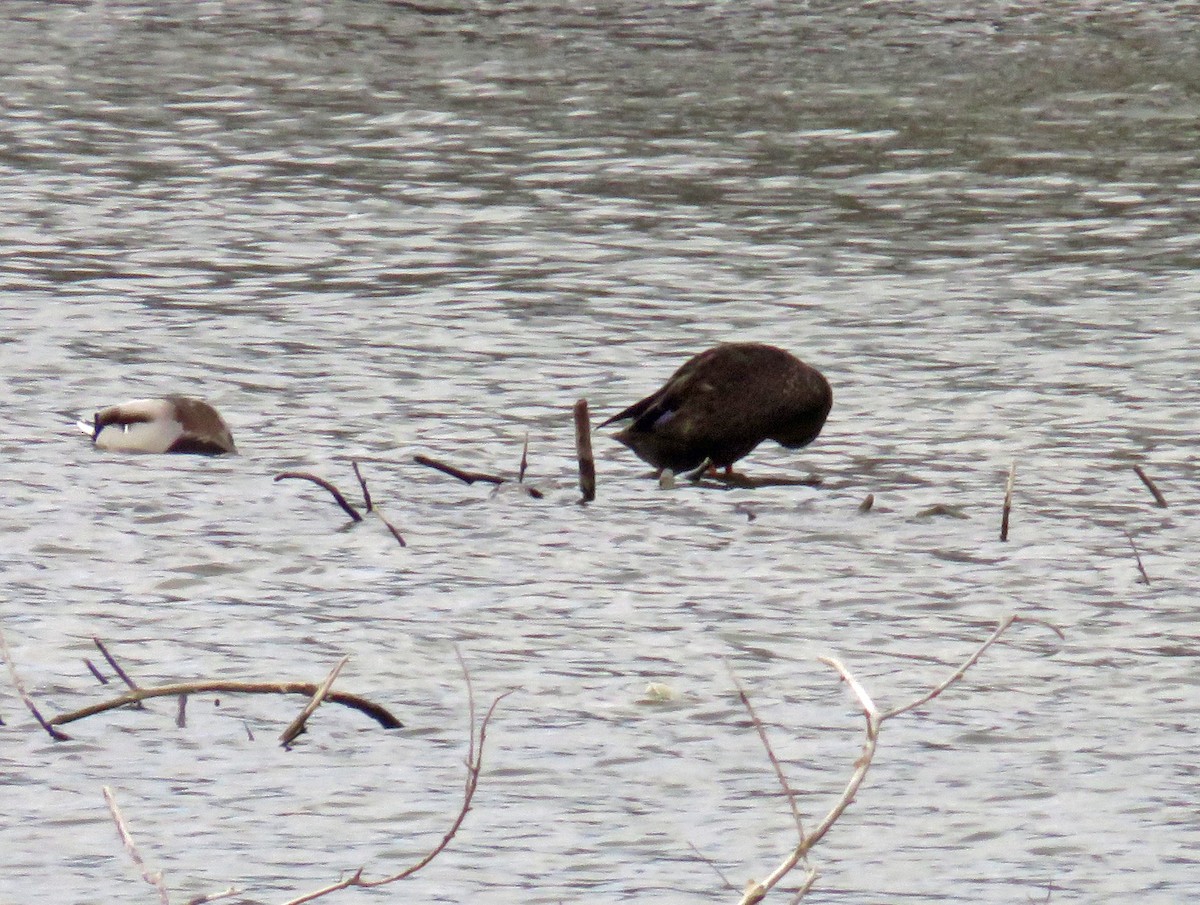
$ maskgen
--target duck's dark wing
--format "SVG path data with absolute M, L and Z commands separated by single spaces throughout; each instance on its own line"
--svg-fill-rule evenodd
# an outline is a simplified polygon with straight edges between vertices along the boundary
M 709 353 L 703 353 L 690 359 L 674 372 L 665 385 L 649 396 L 637 402 L 601 423 L 599 428 L 627 419 L 633 419 L 635 430 L 648 430 L 665 414 L 676 411 L 686 396 L 691 379 L 699 363 Z

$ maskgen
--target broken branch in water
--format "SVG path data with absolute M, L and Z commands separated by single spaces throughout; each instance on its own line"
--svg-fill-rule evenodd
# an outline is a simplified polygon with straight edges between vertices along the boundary
M 1015 479 L 1016 459 L 1011 464 L 1008 476 L 1002 512 L 1002 520 L 1000 534 L 1000 540 L 1006 543 L 1008 539 L 1010 515 L 1012 506 L 1012 496 Z
M 283 479 L 300 479 L 310 481 L 324 488 L 330 493 L 341 508 L 356 522 L 363 522 L 363 517 L 333 484 L 315 475 L 299 472 L 285 472 L 277 475 L 274 480 L 277 482 Z M 357 462 L 352 461 L 352 468 L 362 492 L 366 511 L 377 515 L 392 535 L 403 548 L 407 545 L 402 535 L 374 504 L 366 480 L 361 471 Z
M 494 484 L 498 486 L 508 482 L 509 479 L 494 474 L 464 470 L 422 454 L 416 454 L 414 458 L 414 462 L 452 476 L 469 485 L 478 482 Z M 521 484 L 522 488 L 530 497 L 541 500 L 544 496 L 542 491 L 531 485 Z
M 285 479 L 297 479 L 309 481 L 322 487 L 329 492 L 337 503 L 354 522 L 361 522 L 363 517 L 346 499 L 336 487 L 324 479 L 310 473 L 298 472 L 283 472 L 275 476 L 274 481 L 278 482 Z
M 1127 530 L 1125 533 L 1130 546 L 1134 554 L 1138 570 L 1142 580 L 1147 586 L 1151 583 L 1148 575 L 1144 567 L 1138 548 L 1135 543 L 1133 536 Z
M 1158 506 L 1165 509 L 1168 505 L 1167 501 L 1154 482 L 1140 465 L 1134 464 L 1132 467 L 1135 472 L 1152 494 Z
M 421 454 L 417 454 L 413 457 L 415 462 L 424 466 L 429 467 L 456 478 L 470 485 L 477 481 L 499 485 L 505 482 L 505 478 L 490 474 L 463 470 Z
M 595 499 L 596 489 L 596 477 L 595 462 L 591 444 L 591 431 L 587 399 L 579 399 L 573 407 L 580 488 L 582 495 L 582 502 L 590 502 Z
M 157 889 L 161 902 L 165 905 L 170 905 L 170 897 L 161 871 L 151 872 L 141 855 L 136 845 L 112 793 L 108 786 L 104 786 L 102 792 L 116 826 L 123 845 L 130 857 L 141 872 L 143 879 Z
M 827 833 L 851 804 L 866 777 L 875 754 L 882 725 L 889 719 L 915 709 L 934 699 L 960 679 L 1001 636 L 1016 622 L 1035 623 L 1049 628 L 1062 638 L 1062 632 L 1051 624 L 1038 619 L 1013 615 L 1001 621 L 990 637 L 983 642 L 963 664 L 930 691 L 907 704 L 881 711 L 858 680 L 838 658 L 821 656 L 820 661 L 835 669 L 850 689 L 866 719 L 866 735 L 861 754 L 855 762 L 851 776 L 842 793 L 829 811 L 807 835 L 798 824 L 799 842 L 766 879 L 750 884 L 742 895 L 738 905 L 752 905 L 759 902 L 803 860 L 807 865 L 807 855 Z M 816 878 L 816 871 L 810 867 L 796 901 L 811 887 Z M 754 711 L 749 709 L 773 763 L 778 764 Z M 794 793 L 778 767 L 777 776 L 794 808 Z M 744 703 L 748 700 L 742 691 Z
M 348 661 L 350 655 L 344 655 L 341 659 L 333 668 L 323 683 L 314 693 L 312 697 L 301 712 L 287 727 L 281 735 L 280 742 L 283 747 L 289 748 L 292 741 L 304 731 L 307 720 L 328 695 L 335 680 L 342 669 Z
M 448 847 L 465 820 L 477 790 L 482 768 L 487 730 L 498 706 L 512 691 L 505 692 L 495 697 L 476 729 L 476 713 L 474 695 L 470 674 L 460 653 L 456 649 L 463 672 L 468 696 L 469 730 L 468 750 L 465 762 L 467 772 L 462 801 L 457 814 L 439 842 L 413 864 L 393 874 L 376 879 L 364 879 L 365 865 L 341 880 L 287 901 L 286 905 L 300 905 L 350 887 L 374 888 L 389 885 L 411 876 L 425 867 Z
M 11 680 L 15 689 L 27 708 L 42 728 L 56 741 L 70 740 L 70 736 L 54 728 L 51 721 L 47 721 L 42 715 L 27 691 L 23 682 L 18 673 L 4 633 L 0 629 L 0 654 L 4 659 L 7 665 Z
M 93 715 L 132 704 L 146 699 L 166 696 L 189 695 L 214 692 L 248 694 L 297 694 L 312 697 L 318 690 L 318 685 L 306 682 L 244 682 L 220 680 L 192 681 L 131 690 L 116 698 L 53 717 L 48 723 L 51 727 L 66 724 Z M 330 690 L 325 700 L 358 710 L 376 721 L 385 729 L 399 728 L 403 725 L 385 708 L 357 695 Z

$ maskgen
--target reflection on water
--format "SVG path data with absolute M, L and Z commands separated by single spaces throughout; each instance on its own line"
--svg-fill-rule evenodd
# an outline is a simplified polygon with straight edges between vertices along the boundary
M 1 11 L 0 191 L 4 510 L 0 616 L 30 690 L 53 712 L 99 697 L 82 662 L 102 636 L 141 684 L 200 677 L 320 679 L 343 652 L 353 657 L 339 684 L 393 707 L 408 727 L 392 735 L 326 707 L 292 753 L 273 742 L 296 708 L 273 700 L 192 702 L 189 727 L 175 729 L 171 704 L 88 719 L 61 745 L 35 733 L 12 693 L 0 697 L 0 770 L 7 793 L 0 851 L 9 896 L 146 895 L 121 853 L 99 791 L 112 785 L 148 859 L 186 896 L 239 884 L 256 900 L 284 899 L 356 867 L 406 864 L 440 837 L 461 791 L 466 702 L 452 646 L 470 662 L 479 697 L 517 685 L 494 726 L 479 799 L 453 848 L 408 886 L 414 897 L 550 903 L 592 897 L 724 902 L 732 895 L 688 847 L 693 844 L 738 883 L 768 871 L 792 842 L 792 822 L 724 666 L 749 686 L 809 815 L 828 807 L 858 754 L 862 718 L 817 655 L 839 652 L 885 704 L 919 693 L 1015 608 L 1064 626 L 1066 642 L 1025 627 L 927 710 L 891 724 L 867 787 L 819 852 L 819 899 L 1011 902 L 1015 899 L 1181 901 L 1195 888 L 1193 755 L 1195 430 L 1197 103 L 1191 4 L 823 4 L 620 3 L 578 7 L 535 3 L 8 3 Z M 655 387 L 690 353 L 730 338 L 774 341 L 817 365 L 834 383 L 836 404 L 822 438 L 798 454 L 764 446 L 743 463 L 753 474 L 823 475 L 822 487 L 661 491 L 630 453 L 598 436 L 599 500 L 578 507 L 569 406 L 583 396 L 601 418 Z M 71 425 L 101 403 L 172 391 L 206 396 L 227 415 L 243 455 L 221 460 L 97 455 Z M 402 550 L 377 520 L 352 527 L 317 488 L 270 478 L 286 468 L 317 472 L 352 491 L 351 458 L 362 462 L 374 496 L 410 543 Z M 547 497 L 460 483 L 411 463 L 415 452 L 514 476 L 528 435 L 531 480 Z M 997 542 L 1004 478 L 1018 463 L 1011 541 Z M 1157 479 L 1171 506 L 1157 509 L 1130 466 L 1140 462 Z M 674 701 L 648 702 L 648 683 L 670 686 Z M 1139 583 L 1131 535 L 1152 582 Z

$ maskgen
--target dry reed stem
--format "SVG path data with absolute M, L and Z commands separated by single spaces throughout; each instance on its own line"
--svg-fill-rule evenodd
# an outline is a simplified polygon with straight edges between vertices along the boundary
M 1134 464 L 1132 467 L 1135 472 L 1152 494 L 1158 506 L 1162 508 L 1167 508 L 1168 504 L 1165 498 L 1156 485 L 1140 465 Z
M 70 736 L 54 728 L 52 724 L 44 718 L 28 693 L 25 686 L 16 669 L 15 663 L 4 633 L 0 629 L 0 652 L 6 663 L 13 686 L 27 708 L 42 728 L 56 741 L 70 740 Z
M 574 405 L 573 412 L 580 487 L 582 496 L 582 502 L 591 502 L 596 498 L 596 473 L 594 456 L 591 443 L 591 434 L 590 419 L 587 399 L 580 399 Z
M 522 483 L 528 467 L 528 458 L 529 438 L 528 433 L 525 434 L 521 458 L 519 464 L 518 479 L 518 483 Z
M 141 855 L 113 795 L 111 789 L 107 786 L 103 786 L 102 792 L 116 826 L 123 845 L 131 859 L 140 871 L 144 880 L 158 890 L 160 899 L 163 905 L 170 905 L 170 897 L 161 871 L 151 872 Z
M 1012 496 L 1015 479 L 1016 460 L 1014 459 L 1010 467 L 1007 481 L 1002 513 L 1002 520 L 1000 534 L 1000 540 L 1005 543 L 1008 539 L 1009 525 L 1012 502 Z
M 304 682 L 243 682 L 219 680 L 204 680 L 195 682 L 175 683 L 154 687 L 145 687 L 130 691 L 116 698 L 53 717 L 47 724 L 51 727 L 68 723 L 110 710 L 126 706 L 149 698 L 214 692 L 248 694 L 300 694 L 312 697 L 318 689 L 317 684 Z M 383 707 L 357 695 L 332 691 L 325 696 L 328 701 L 356 709 L 375 720 L 385 729 L 400 728 L 403 724 Z
M 354 522 L 361 522 L 363 517 L 346 499 L 340 491 L 332 484 L 326 480 L 310 473 L 298 472 L 284 472 L 276 475 L 273 481 L 278 482 L 285 479 L 296 479 L 309 481 L 322 487 L 329 492 L 337 503 Z
M 853 801 L 867 775 L 875 754 L 882 725 L 886 720 L 915 709 L 935 698 L 960 679 L 1001 636 L 1016 622 L 1029 622 L 1046 626 L 1063 638 L 1061 630 L 1043 620 L 1012 615 L 1000 622 L 992 634 L 951 674 L 929 692 L 906 704 L 884 711 L 880 710 L 860 682 L 838 658 L 821 656 L 820 661 L 835 669 L 854 695 L 866 719 L 865 736 L 862 752 L 855 762 L 853 771 L 842 793 L 829 811 L 806 836 L 802 834 L 795 848 L 765 880 L 749 883 L 738 905 L 755 905 L 800 863 L 836 822 Z M 816 879 L 815 871 L 811 869 L 797 899 L 803 895 Z M 759 734 L 774 760 L 764 733 Z
M 462 667 L 468 695 L 469 730 L 468 753 L 465 759 L 466 773 L 463 797 L 459 811 L 439 842 L 417 861 L 399 872 L 376 879 L 364 879 L 365 866 L 357 868 L 353 873 L 339 881 L 289 900 L 285 905 L 300 905 L 350 887 L 374 888 L 389 885 L 413 875 L 428 865 L 450 844 L 465 820 L 478 787 L 482 766 L 487 730 L 498 706 L 513 690 L 498 695 L 492 702 L 476 730 L 476 710 L 471 676 L 457 648 L 456 654 Z
M 280 744 L 287 749 L 295 739 L 305 728 L 306 722 L 328 695 L 336 678 L 349 659 L 348 653 L 337 663 L 300 713 L 286 728 L 280 737 Z

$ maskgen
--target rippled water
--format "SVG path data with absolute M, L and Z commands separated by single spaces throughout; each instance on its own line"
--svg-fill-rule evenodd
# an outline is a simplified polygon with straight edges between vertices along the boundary
M 859 754 L 862 716 L 818 655 L 842 655 L 882 703 L 899 703 L 938 679 L 1012 610 L 1051 620 L 1067 637 L 1021 626 L 938 703 L 888 725 L 867 787 L 817 852 L 816 902 L 1024 902 L 1182 902 L 1197 892 L 1196 435 L 1200 67 L 1196 3 L 600 4 L 7 3 L 0 11 L 0 367 L 4 407 L 1 620 L 26 684 L 49 713 L 104 697 L 82 663 L 101 636 L 141 684 L 196 678 L 319 680 L 344 652 L 352 657 L 338 684 L 392 707 L 407 728 L 387 734 L 356 713 L 326 706 L 291 753 L 274 741 L 301 699 L 192 700 L 188 727 L 175 729 L 173 702 L 87 719 L 61 744 L 38 732 L 8 685 L 0 694 L 0 902 L 153 898 L 122 850 L 100 793 L 111 785 L 147 857 L 182 899 L 237 883 L 250 901 L 283 901 L 365 863 L 378 873 L 407 864 L 441 837 L 460 796 L 467 711 L 454 645 L 470 665 L 479 704 L 515 685 L 493 723 L 477 805 L 449 851 L 392 896 L 448 902 L 737 901 L 690 843 L 737 885 L 768 873 L 794 841 L 790 816 L 724 664 L 748 686 L 809 816 L 828 808 Z M 569 406 L 583 396 L 601 417 L 649 392 L 690 353 L 731 338 L 776 341 L 823 369 L 835 388 L 835 409 L 819 442 L 799 453 L 764 446 L 743 463 L 751 475 L 822 476 L 820 487 L 660 490 L 629 452 L 598 435 L 599 499 L 578 507 Z M 97 454 L 71 424 L 101 404 L 174 390 L 206 396 L 225 412 L 243 455 L 223 460 Z M 376 519 L 352 527 L 317 487 L 270 479 L 286 468 L 316 472 L 353 491 L 352 459 L 409 545 L 401 549 Z M 415 452 L 513 476 L 525 437 L 538 501 L 513 488 L 463 484 L 412 463 Z M 1005 475 L 1018 463 L 1010 542 L 997 541 Z M 1140 463 L 1171 502 L 1160 510 L 1131 469 Z M 654 704 L 649 682 L 670 685 L 678 699 Z M 1140 583 L 1131 535 L 1151 581 Z

